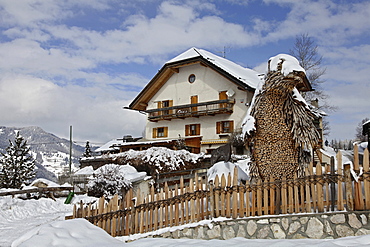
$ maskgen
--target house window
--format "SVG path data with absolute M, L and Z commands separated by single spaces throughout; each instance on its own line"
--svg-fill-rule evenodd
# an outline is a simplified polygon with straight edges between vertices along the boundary
M 221 121 L 216 123 L 216 132 L 217 134 L 228 133 L 232 133 L 234 130 L 234 123 L 231 119 L 231 121 Z
M 200 124 L 192 124 L 190 125 L 186 125 L 185 128 L 185 136 L 193 136 L 200 135 Z
M 191 74 L 188 78 L 189 83 L 194 83 L 196 79 L 196 76 L 193 74 Z
M 163 108 L 172 107 L 173 105 L 173 100 L 165 100 L 163 101 L 158 101 L 157 103 L 157 107 L 158 109 Z M 161 112 L 161 115 L 167 115 L 172 114 L 172 110 L 165 110 Z
M 153 138 L 163 138 L 168 137 L 168 127 L 159 127 L 157 128 L 153 128 Z

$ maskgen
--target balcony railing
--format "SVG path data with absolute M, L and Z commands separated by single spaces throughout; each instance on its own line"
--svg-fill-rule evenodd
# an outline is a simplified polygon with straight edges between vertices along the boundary
M 150 121 L 169 120 L 177 118 L 182 118 L 180 119 L 191 117 L 197 117 L 210 115 L 223 114 L 225 113 L 230 114 L 233 112 L 233 107 L 235 103 L 235 99 L 226 99 L 224 100 L 220 100 L 204 102 L 191 104 L 183 105 L 161 108 L 146 110 L 146 113 L 148 113 L 148 118 Z

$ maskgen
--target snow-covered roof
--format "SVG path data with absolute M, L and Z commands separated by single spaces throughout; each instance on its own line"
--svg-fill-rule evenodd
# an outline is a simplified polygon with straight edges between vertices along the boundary
M 134 167 L 130 165 L 123 165 L 111 164 L 107 164 L 103 166 L 94 171 L 94 173 L 99 173 L 110 167 L 113 167 L 118 168 L 118 172 L 117 176 L 120 176 L 126 178 L 124 179 L 131 183 L 134 182 L 145 179 L 147 177 L 147 173 L 145 172 L 138 172 L 135 167 Z
M 85 167 L 79 170 L 75 173 L 73 174 L 76 175 L 92 175 L 94 171 L 92 166 L 88 166 L 86 167 Z
M 123 142 L 116 139 L 113 139 L 102 146 L 96 149 L 95 151 L 97 152 L 101 152 L 110 151 L 118 150 L 120 149 L 113 147 L 119 143 L 121 143 Z
M 168 61 L 166 64 L 169 64 L 196 57 L 202 57 L 211 63 L 220 68 L 231 75 L 249 86 L 254 89 L 256 88 L 260 80 L 259 73 L 251 69 L 246 68 L 239 65 L 227 59 L 220 57 L 209 52 L 205 50 L 193 47 L 188 50 L 174 58 Z
M 39 179 L 34 180 L 31 184 L 30 186 L 34 186 L 39 183 L 41 182 L 41 183 L 45 184 L 49 187 L 60 187 L 60 185 L 52 181 L 42 178 L 37 178 Z
M 152 141 L 146 140 L 147 141 L 142 140 L 144 141 L 130 142 L 120 142 L 116 144 L 112 144 L 115 145 L 112 147 L 122 146 L 139 145 L 153 144 L 158 143 L 165 143 L 163 142 L 169 143 L 173 141 L 172 139 L 170 140 L 156 140 Z

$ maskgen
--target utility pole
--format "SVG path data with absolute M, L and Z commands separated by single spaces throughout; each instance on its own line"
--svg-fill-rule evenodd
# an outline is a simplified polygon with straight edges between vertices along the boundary
M 69 158 L 69 175 L 71 178 L 72 172 L 72 168 L 71 170 L 72 166 L 72 124 L 70 127 L 70 143 Z

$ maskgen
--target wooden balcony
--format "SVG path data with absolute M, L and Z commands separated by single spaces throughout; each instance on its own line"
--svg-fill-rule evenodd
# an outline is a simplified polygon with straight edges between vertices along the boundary
M 148 113 L 148 119 L 154 122 L 162 120 L 181 119 L 192 117 L 208 116 L 212 116 L 218 114 L 231 114 L 233 111 L 233 107 L 235 103 L 234 99 L 227 99 L 223 100 L 219 100 L 197 103 L 193 104 L 181 105 L 169 107 L 146 110 L 146 113 Z

